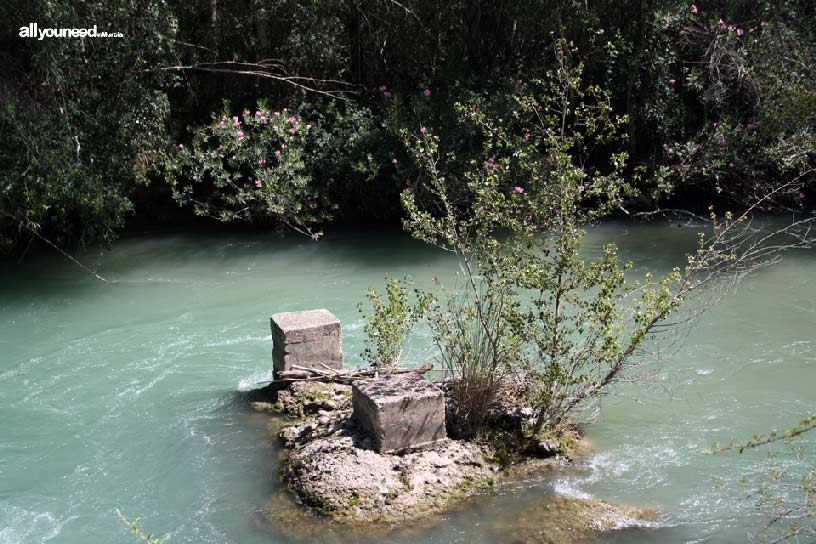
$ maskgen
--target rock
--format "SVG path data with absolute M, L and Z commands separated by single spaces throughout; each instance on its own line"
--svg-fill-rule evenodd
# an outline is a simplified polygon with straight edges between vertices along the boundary
M 330 418 L 329 417 L 324 415 L 318 418 L 318 422 L 321 426 L 325 426 L 329 424 L 330 420 Z
M 401 374 L 399 375 L 386 375 L 376 379 L 355 381 L 352 387 L 352 402 L 354 416 L 362 430 L 370 434 L 376 452 L 387 453 L 428 446 L 446 438 L 444 394 L 437 386 L 415 374 Z
M 273 364 L 275 371 L 291 370 L 293 365 L 309 368 L 325 369 L 325 367 L 336 369 L 342 368 L 342 350 L 341 327 L 339 320 L 326 309 L 295 312 L 285 312 L 272 315 L 271 322 L 273 341 Z
M 505 520 L 492 522 L 486 526 L 489 533 L 493 534 L 496 541 L 511 542 L 521 544 L 568 544 L 590 540 L 605 532 L 628 527 L 653 525 L 659 518 L 657 512 L 618 505 L 595 499 L 581 499 L 557 496 L 551 496 L 536 501 L 524 509 L 509 522 Z
M 271 411 L 275 410 L 275 405 L 271 403 L 267 402 L 252 402 L 250 404 L 253 409 L 257 411 Z
M 540 441 L 535 444 L 534 448 L 534 452 L 536 455 L 547 456 L 551 456 L 555 455 L 560 452 L 561 447 L 559 443 L 553 440 L 545 440 Z
M 328 413 L 351 409 L 350 395 L 352 386 L 340 384 L 330 384 L 314 381 L 301 381 L 292 383 L 289 387 L 278 392 L 277 396 L 281 411 L 285 415 L 292 417 L 299 418 L 322 411 Z M 335 410 L 326 410 L 325 401 L 330 397 L 335 397 Z M 342 396 L 338 398 L 334 396 L 339 391 Z
M 291 489 L 306 505 L 336 521 L 355 524 L 366 523 L 366 527 L 377 527 L 379 523 L 394 524 L 426 517 L 445 510 L 491 482 L 499 468 L 484 461 L 487 450 L 482 445 L 445 439 L 437 443 L 434 449 L 407 452 L 401 455 L 377 453 L 371 449 L 362 448 L 360 436 L 344 430 L 341 434 L 313 439 L 287 451 L 283 464 L 283 474 Z M 452 461 L 444 466 L 438 466 L 443 459 Z M 482 460 L 479 464 L 471 463 L 475 459 Z

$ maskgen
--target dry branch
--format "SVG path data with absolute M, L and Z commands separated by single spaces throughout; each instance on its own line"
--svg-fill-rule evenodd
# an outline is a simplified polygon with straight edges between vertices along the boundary
M 286 384 L 298 381 L 315 381 L 331 383 L 351 384 L 355 380 L 376 378 L 382 375 L 405 374 L 412 374 L 422 375 L 434 369 L 430 362 L 416 368 L 392 367 L 376 367 L 357 369 L 346 369 L 342 370 L 309 368 L 293 365 L 292 370 L 277 371 L 278 379 L 256 383 L 257 385 L 274 384 Z

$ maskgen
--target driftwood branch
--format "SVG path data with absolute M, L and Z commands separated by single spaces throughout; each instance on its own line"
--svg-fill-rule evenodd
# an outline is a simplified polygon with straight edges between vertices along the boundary
M 392 367 L 385 367 L 337 370 L 329 368 L 324 369 L 303 367 L 294 364 L 291 370 L 277 372 L 278 379 L 269 381 L 258 382 L 258 385 L 271 384 L 285 384 L 300 381 L 318 381 L 322 382 L 350 384 L 354 381 L 362 379 L 371 379 L 386 375 L 401 374 L 413 374 L 422 375 L 434 369 L 430 362 L 416 368 Z
M 270 80 L 291 85 L 304 91 L 323 95 L 340 100 L 348 100 L 345 94 L 358 92 L 360 88 L 346 81 L 331 79 L 324 79 L 288 74 L 283 64 L 275 59 L 265 59 L 256 62 L 246 61 L 221 61 L 197 63 L 188 65 L 165 66 L 155 69 L 150 69 L 145 71 L 195 71 L 229 75 L 246 76 Z

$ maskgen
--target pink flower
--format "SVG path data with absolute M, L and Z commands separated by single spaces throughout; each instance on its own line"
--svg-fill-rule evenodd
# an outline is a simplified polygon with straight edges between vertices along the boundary
M 420 132 L 423 133 L 423 134 L 427 132 L 427 131 L 426 127 L 422 126 L 421 128 L 420 126 Z
M 737 28 L 735 25 L 730 25 L 728 29 L 729 29 L 730 32 L 735 32 Z
M 698 8 L 696 4 L 692 4 L 691 8 L 691 12 L 694 14 L 697 14 L 698 12 Z
M 259 110 L 255 112 L 255 117 L 258 118 L 262 117 L 262 115 L 261 110 L 260 112 Z
M 379 87 L 379 91 L 384 93 L 385 92 L 387 91 L 387 86 L 383 84 L 382 83 Z
M 414 189 L 410 187 L 408 187 L 404 189 L 405 194 L 406 193 L 413 193 Z
M 736 165 L 733 162 L 729 162 L 728 166 L 732 168 Z
M 287 119 L 287 122 L 294 124 L 296 122 L 296 118 L 292 116 Z
M 736 30 L 736 34 L 739 36 L 742 36 L 744 33 L 743 29 L 739 28 Z
M 499 124 L 500 122 L 500 124 L 503 123 L 503 118 L 498 118 L 499 119 L 497 120 Z
M 674 79 L 670 79 L 669 82 L 670 84 L 674 85 L 676 82 L 676 80 Z
M 748 123 L 746 126 L 746 129 L 751 130 L 753 130 L 755 127 L 756 126 L 752 123 Z
M 674 152 L 673 148 L 671 147 L 670 146 L 667 150 L 667 151 L 669 154 L 673 154 Z
M 431 93 L 430 89 L 426 88 L 423 92 L 423 93 L 425 97 L 429 97 L 431 94 Z
M 219 145 L 218 148 L 219 150 L 223 149 L 223 145 Z
M 715 129 L 719 128 L 720 124 L 719 122 L 715 122 L 714 124 L 713 122 L 713 128 Z
M 282 151 L 283 149 L 287 149 L 285 148 L 287 147 L 285 143 L 282 143 L 281 146 Z
M 316 232 L 311 234 L 312 239 L 316 241 L 323 235 L 323 232 L 321 230 L 320 232 Z
M 304 127 L 308 130 L 312 128 L 312 125 L 310 124 L 308 124 Z
M 525 141 L 529 141 L 529 140 L 531 136 L 529 132 L 525 132 L 523 137 Z
M 262 181 L 260 179 L 256 179 L 254 183 L 256 187 L 260 188 L 262 185 Z
M 290 134 L 294 134 L 296 133 L 296 129 L 295 128 L 291 128 L 290 130 L 289 128 L 289 132 Z
M 398 164 L 398 160 L 395 158 L 394 157 L 391 161 L 391 163 L 395 165 Z
M 237 136 L 239 141 L 244 139 L 244 134 L 241 130 L 237 131 Z
M 275 113 L 274 111 L 274 115 L 278 117 L 282 114 L 278 111 L 276 111 Z
M 274 154 L 277 156 L 280 156 L 281 151 L 279 150 L 275 150 Z
M 237 116 L 233 116 L 232 119 L 234 124 L 238 125 L 239 124 L 240 124 L 239 118 Z
M 178 148 L 181 149 L 185 148 L 184 147 L 183 144 L 178 144 Z
M 482 110 L 478 107 L 476 107 L 474 111 L 477 113 L 480 113 L 481 111 Z
M 515 186 L 514 188 L 513 186 L 513 193 L 517 194 L 521 194 L 524 192 L 524 188 L 519 186 Z
M 581 184 L 577 186 L 577 188 L 579 191 L 583 191 L 584 189 L 584 185 Z
M 720 29 L 725 29 L 727 25 L 726 24 L 725 22 L 721 17 L 718 22 L 718 25 Z
M 806 195 L 805 194 L 804 192 L 800 192 L 799 194 L 799 198 L 802 199 L 804 199 Z
M 391 97 L 391 92 L 389 91 L 384 91 L 383 94 L 383 96 L 387 98 Z

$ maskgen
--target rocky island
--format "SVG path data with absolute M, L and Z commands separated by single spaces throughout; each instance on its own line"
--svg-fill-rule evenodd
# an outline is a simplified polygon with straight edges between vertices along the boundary
M 455 421 L 451 421 L 449 386 L 444 381 L 434 382 L 423 377 L 430 367 L 406 368 L 343 369 L 340 323 L 327 309 L 275 314 L 271 318 L 275 380 L 253 395 L 252 407 L 278 419 L 279 424 L 273 426 L 283 447 L 281 477 L 305 512 L 357 527 L 395 527 L 410 520 L 425 519 L 458 506 L 471 496 L 492 489 L 508 478 L 569 462 L 585 446 L 574 428 L 510 454 L 493 441 L 457 439 Z M 529 528 L 524 532 L 523 542 L 564 542 L 564 535 L 573 535 L 572 540 L 615 528 L 636 525 L 653 514 L 596 500 L 553 497 L 540 509 L 531 508 L 528 514 L 538 528 L 547 524 L 541 518 L 548 518 L 561 532 L 548 531 L 549 538 L 559 533 L 558 541 L 535 537 L 539 532 Z M 491 417 L 507 436 L 506 442 L 517 440 L 531 411 L 510 401 L 514 395 L 508 394 L 494 407 Z M 273 504 L 267 508 L 267 517 L 277 522 L 293 521 Z

